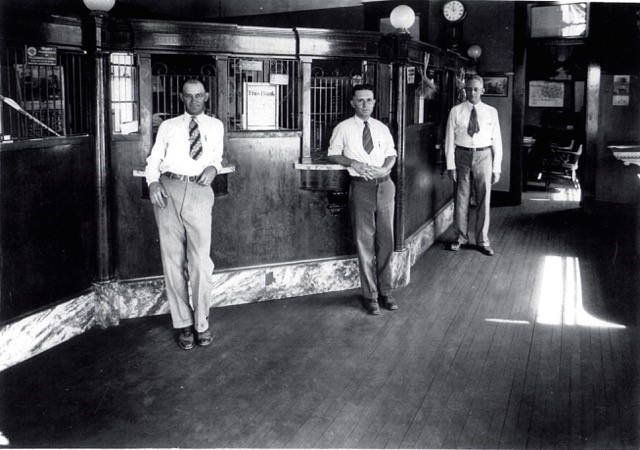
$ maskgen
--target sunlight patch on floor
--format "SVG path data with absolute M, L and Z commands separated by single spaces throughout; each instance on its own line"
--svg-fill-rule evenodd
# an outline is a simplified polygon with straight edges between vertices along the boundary
M 555 325 L 582 326 L 609 328 L 625 328 L 624 326 L 602 320 L 590 314 L 584 309 L 582 293 L 582 287 L 579 259 L 574 257 L 545 256 L 544 262 L 541 288 L 538 303 L 538 309 L 537 322 L 542 324 Z
M 486 318 L 488 319 L 484 319 L 488 322 L 500 323 L 507 324 L 528 324 L 531 322 L 524 320 L 516 320 L 508 319 L 490 318 Z
M 581 190 L 579 189 L 565 188 L 567 189 L 558 189 L 557 192 L 550 192 L 546 193 L 542 196 L 531 197 L 529 200 L 534 201 L 552 201 L 575 202 L 579 202 L 581 199 Z

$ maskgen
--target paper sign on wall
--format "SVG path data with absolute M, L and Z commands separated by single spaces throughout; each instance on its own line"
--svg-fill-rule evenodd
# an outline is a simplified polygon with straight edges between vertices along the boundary
M 254 82 L 247 82 L 243 83 L 244 103 L 243 128 L 249 130 L 254 130 L 277 129 L 277 115 L 278 95 L 277 86 L 268 83 Z
M 415 82 L 415 67 L 411 66 L 409 67 L 407 67 L 407 84 L 414 84 Z
M 27 65 L 40 65 L 57 66 L 57 48 L 53 47 L 47 47 L 41 46 L 37 47 L 33 46 L 27 46 L 25 49 L 25 59 Z
M 630 82 L 630 75 L 614 75 L 613 80 L 613 93 L 612 104 L 615 106 L 629 106 Z

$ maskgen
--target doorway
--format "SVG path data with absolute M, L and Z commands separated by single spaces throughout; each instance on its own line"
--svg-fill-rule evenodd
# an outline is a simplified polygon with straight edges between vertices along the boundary
M 535 189 L 547 189 L 550 184 L 561 183 L 577 187 L 579 183 L 563 183 L 563 177 L 551 177 L 549 169 L 552 160 L 568 155 L 568 153 L 559 154 L 556 150 L 576 152 L 585 141 L 585 103 L 587 68 L 586 46 L 582 40 L 568 39 L 556 39 L 551 41 L 530 41 L 527 47 L 526 74 L 526 93 L 523 138 L 523 190 Z M 576 158 L 577 176 L 576 180 L 580 179 L 578 160 Z

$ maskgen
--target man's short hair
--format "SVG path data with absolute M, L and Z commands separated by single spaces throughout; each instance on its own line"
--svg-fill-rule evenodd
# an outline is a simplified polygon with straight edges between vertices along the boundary
M 357 91 L 365 90 L 369 90 L 373 92 L 375 98 L 375 90 L 373 85 L 369 83 L 366 83 L 362 84 L 358 84 L 353 86 L 352 89 L 352 97 L 354 97 Z
M 190 78 L 183 83 L 182 90 L 183 92 L 186 85 L 193 85 L 198 84 L 202 85 L 205 91 L 206 92 L 207 92 L 207 88 L 205 84 L 200 79 L 194 78 Z
M 484 81 L 482 77 L 476 74 L 475 74 L 467 77 L 466 76 L 465 84 L 468 84 L 475 80 L 480 82 L 482 86 L 484 85 Z

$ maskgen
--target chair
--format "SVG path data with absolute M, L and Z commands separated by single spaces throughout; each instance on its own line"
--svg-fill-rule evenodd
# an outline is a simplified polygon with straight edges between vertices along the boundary
M 568 146 L 562 146 L 555 144 L 550 145 L 548 154 L 542 162 L 542 176 L 545 180 L 545 188 L 547 190 L 552 180 L 565 180 L 570 181 L 575 189 L 580 189 L 580 184 L 577 175 L 578 164 L 580 155 L 581 155 L 583 146 L 575 140 L 572 140 Z

